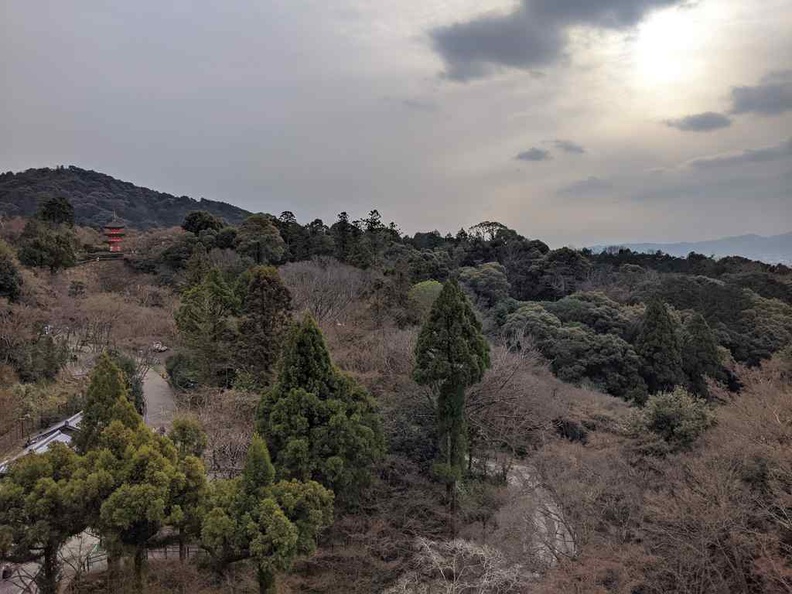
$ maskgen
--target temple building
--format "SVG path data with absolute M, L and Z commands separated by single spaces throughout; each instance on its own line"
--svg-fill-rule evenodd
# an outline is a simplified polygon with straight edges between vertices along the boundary
M 122 252 L 122 241 L 125 234 L 125 224 L 114 214 L 112 220 L 104 226 L 104 234 L 109 247 L 109 251 L 113 253 L 118 253 Z

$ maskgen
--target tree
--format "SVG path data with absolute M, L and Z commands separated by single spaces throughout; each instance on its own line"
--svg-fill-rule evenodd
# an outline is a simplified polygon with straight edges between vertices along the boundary
M 48 200 L 42 203 L 37 214 L 37 218 L 54 226 L 65 225 L 69 227 L 73 227 L 75 222 L 74 209 L 69 200 L 63 197 L 56 197 Z
M 72 266 L 77 262 L 73 244 L 73 233 L 69 230 L 55 229 L 36 219 L 30 219 L 26 225 L 20 237 L 18 249 L 18 256 L 21 263 L 27 266 L 49 268 L 53 273 L 63 268 Z
M 24 456 L 12 465 L 7 476 L 0 483 L 0 559 L 14 563 L 40 562 L 41 570 L 36 579 L 37 590 L 43 594 L 55 594 L 59 591 L 60 571 L 59 550 L 73 536 L 82 532 L 86 524 L 83 493 L 83 484 L 79 479 L 79 457 L 64 444 L 54 444 L 47 453 Z
M 475 296 L 487 307 L 493 307 L 499 301 L 509 297 L 510 288 L 505 269 L 502 265 L 496 262 L 490 262 L 479 266 L 462 268 L 459 273 L 459 281 L 472 291 Z
M 181 304 L 175 315 L 177 327 L 195 363 L 194 367 L 203 381 L 211 385 L 229 385 L 233 379 L 233 369 L 232 352 L 236 337 L 236 329 L 232 317 L 239 305 L 236 297 L 217 269 L 211 269 L 201 284 L 190 289 L 184 294 Z
M 0 240 L 0 297 L 6 297 L 9 301 L 14 302 L 18 300 L 21 293 L 22 279 L 12 250 L 4 241 Z
M 321 332 L 312 318 L 307 316 L 293 327 L 285 343 L 276 384 L 261 397 L 258 413 L 258 431 L 267 438 L 280 477 L 304 480 L 312 479 L 332 489 L 344 501 L 350 501 L 370 479 L 371 465 L 385 453 L 379 413 L 371 396 L 351 378 L 340 372 L 332 363 Z
M 74 439 L 75 446 L 79 452 L 84 453 L 98 446 L 101 434 L 115 419 L 130 427 L 135 427 L 143 422 L 128 399 L 127 383 L 122 372 L 107 353 L 103 353 L 91 375 L 91 380 L 86 395 L 80 429 Z
M 198 235 L 204 230 L 218 231 L 224 227 L 223 221 L 207 211 L 194 211 L 187 214 L 181 226 L 184 230 L 192 233 Z
M 408 291 L 408 298 L 412 306 L 416 311 L 418 320 L 422 322 L 426 319 L 432 307 L 442 290 L 443 284 L 435 280 L 427 280 L 416 284 Z
M 269 216 L 261 214 L 255 214 L 246 218 L 239 227 L 236 242 L 236 248 L 239 253 L 252 259 L 255 264 L 259 265 L 274 264 L 280 262 L 285 252 L 285 244 L 276 227 L 272 222 Z
M 636 351 L 643 361 L 643 368 L 642 372 L 650 393 L 655 393 L 660 391 L 671 390 L 683 381 L 683 376 L 680 344 L 676 325 L 665 304 L 656 298 L 649 302 L 635 345 Z
M 682 343 L 682 362 L 684 371 L 687 376 L 690 389 L 696 395 L 707 397 L 709 393 L 705 377 L 710 377 L 718 380 L 722 375 L 722 370 L 717 340 L 706 321 L 700 314 L 696 313 L 685 324 Z
M 200 422 L 195 418 L 191 416 L 179 416 L 173 419 L 168 436 L 175 445 L 180 456 L 185 457 L 189 455 L 193 456 L 197 458 L 201 458 L 207 445 L 207 437 Z
M 648 401 L 638 417 L 639 427 L 662 439 L 672 450 L 688 449 L 702 433 L 714 423 L 714 417 L 708 406 L 702 401 L 696 398 L 682 387 L 677 387 L 672 391 L 659 393 L 649 397 Z
M 276 574 L 288 568 L 296 554 L 308 554 L 315 549 L 317 535 L 332 521 L 333 493 L 314 482 L 285 481 L 273 483 L 275 473 L 265 441 L 257 435 L 253 436 L 241 478 L 213 481 L 201 531 L 201 544 L 209 554 L 216 572 L 222 574 L 228 566 L 239 561 L 250 559 L 255 563 L 260 592 L 264 594 L 276 592 Z
M 237 345 L 237 363 L 243 370 L 252 375 L 255 381 L 262 383 L 267 379 L 280 353 L 280 348 L 290 319 L 291 303 L 291 296 L 274 267 L 259 266 L 250 271 L 249 279 L 242 298 L 242 314 L 239 324 L 239 339 Z
M 437 396 L 437 415 L 439 446 L 441 455 L 439 472 L 450 478 L 449 489 L 463 473 L 467 451 L 467 429 L 464 413 L 466 388 L 480 381 L 490 364 L 489 346 L 481 331 L 481 326 L 474 313 L 470 303 L 455 280 L 451 278 L 444 286 L 420 332 L 415 351 L 416 361 L 413 376 L 417 383 L 431 387 Z

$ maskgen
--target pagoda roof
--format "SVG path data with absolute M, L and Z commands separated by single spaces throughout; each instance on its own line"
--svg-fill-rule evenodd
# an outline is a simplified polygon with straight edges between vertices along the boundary
M 125 228 L 125 223 L 114 213 L 111 221 L 104 225 L 104 229 L 113 228 Z

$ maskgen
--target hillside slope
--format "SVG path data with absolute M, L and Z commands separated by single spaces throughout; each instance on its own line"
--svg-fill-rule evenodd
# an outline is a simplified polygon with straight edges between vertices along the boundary
M 70 167 L 31 169 L 18 173 L 11 172 L 0 174 L 0 216 L 28 216 L 34 213 L 42 201 L 59 196 L 67 198 L 74 206 L 76 221 L 80 225 L 101 226 L 111 219 L 114 212 L 131 227 L 143 229 L 179 225 L 189 211 L 206 210 L 222 218 L 230 224 L 238 224 L 249 212 L 224 202 L 203 199 L 197 200 L 184 196 L 179 197 L 137 186 L 94 171 Z
M 792 262 L 792 233 L 771 236 L 762 236 L 753 234 L 696 242 L 617 244 L 621 247 L 625 247 L 633 251 L 641 253 L 661 251 L 672 256 L 685 257 L 691 252 L 717 257 L 739 256 L 771 264 L 780 263 L 788 264 Z M 596 246 L 593 250 L 600 251 L 606 246 Z

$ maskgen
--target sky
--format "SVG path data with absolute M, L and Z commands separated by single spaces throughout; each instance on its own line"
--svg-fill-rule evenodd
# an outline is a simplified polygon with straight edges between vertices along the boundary
M 0 0 L 0 171 L 73 164 L 164 192 L 226 201 L 253 211 L 293 211 L 302 222 L 320 217 L 330 224 L 341 210 L 358 219 L 374 208 L 407 233 L 437 229 L 444 233 L 495 219 L 527 236 L 555 245 L 581 246 L 616 242 L 699 240 L 746 233 L 773 234 L 792 231 L 792 0 L 411 0 L 129 1 Z

